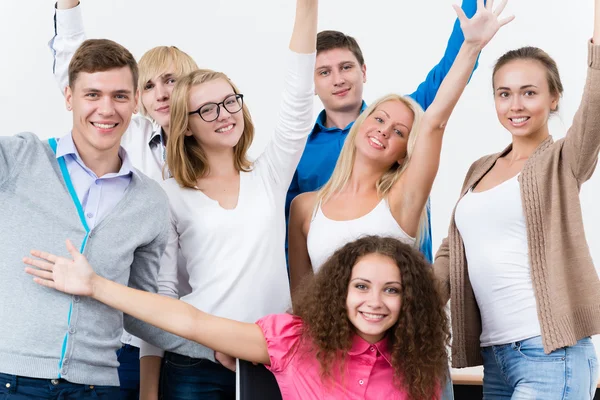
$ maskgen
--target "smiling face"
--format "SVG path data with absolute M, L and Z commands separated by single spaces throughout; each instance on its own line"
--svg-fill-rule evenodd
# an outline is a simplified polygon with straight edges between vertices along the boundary
M 359 128 L 355 140 L 355 144 L 357 152 L 366 158 L 383 165 L 387 168 L 397 162 L 401 164 L 407 155 L 409 133 L 411 132 L 414 119 L 414 113 L 406 104 L 400 101 L 391 100 L 384 102 L 377 106 L 371 114 L 369 114 Z
M 316 58 L 315 71 L 315 91 L 324 105 L 326 112 L 331 111 L 335 112 L 354 111 L 360 108 L 362 103 L 363 85 L 366 81 L 366 66 L 360 64 L 356 57 L 350 50 L 343 48 L 336 48 L 329 50 L 319 52 Z
M 346 302 L 348 317 L 355 329 L 357 334 L 369 343 L 375 343 L 381 340 L 387 332 L 398 320 L 402 302 L 401 297 L 401 282 L 400 269 L 390 257 L 375 253 L 371 253 L 360 258 L 353 268 L 348 288 L 348 293 Z
M 195 138 L 205 151 L 212 149 L 216 150 L 231 149 L 238 144 L 244 131 L 244 125 L 243 112 L 229 113 L 221 103 L 219 106 L 219 115 L 213 122 L 207 122 L 202 119 L 198 113 L 189 116 L 188 129 L 187 135 Z M 231 97 L 235 92 L 231 85 L 225 79 L 219 78 L 195 86 L 191 88 L 188 101 L 188 110 L 195 111 L 209 103 L 220 103 Z
M 80 72 L 72 87 L 67 87 L 65 93 L 66 106 L 73 111 L 73 123 L 72 136 L 78 150 L 83 156 L 94 157 L 99 153 L 110 152 L 118 152 L 120 141 L 130 122 L 132 114 L 137 104 L 137 95 L 135 91 L 131 69 L 126 66 L 105 71 L 92 73 Z
M 494 76 L 494 95 L 496 112 L 500 123 L 515 137 L 534 137 L 542 139 L 549 135 L 548 126 L 548 120 L 551 112 L 557 108 L 560 95 L 551 93 L 548 82 L 547 72 L 543 65 L 538 61 L 526 59 L 518 59 L 503 65 Z

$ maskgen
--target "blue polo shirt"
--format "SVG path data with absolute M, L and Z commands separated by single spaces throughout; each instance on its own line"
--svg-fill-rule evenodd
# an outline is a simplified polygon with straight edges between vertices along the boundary
M 291 202 L 297 195 L 305 192 L 316 191 L 328 181 L 332 174 L 347 135 L 354 122 L 342 129 L 337 127 L 329 128 L 325 127 L 326 117 L 325 109 L 319 115 L 312 131 L 308 138 L 306 146 L 293 178 L 287 194 L 285 209 L 286 219 L 286 225 L 289 220 L 289 210 Z M 444 54 L 438 64 L 431 69 L 426 78 L 410 96 L 426 110 L 433 101 L 438 89 L 453 63 L 464 40 L 459 21 L 456 20 Z M 431 222 L 430 221 L 420 244 L 420 249 L 427 259 L 432 262 Z M 477 8 L 477 0 L 463 0 L 462 8 L 470 19 L 475 13 Z M 366 104 L 363 100 L 361 112 L 366 108 Z M 429 202 L 427 208 L 428 216 L 430 216 Z M 286 255 L 287 253 L 287 237 L 286 239 Z

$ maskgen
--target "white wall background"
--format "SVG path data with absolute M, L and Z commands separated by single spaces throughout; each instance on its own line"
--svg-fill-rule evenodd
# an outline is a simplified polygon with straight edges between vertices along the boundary
M 273 130 L 281 88 L 283 61 L 292 27 L 295 4 L 293 0 L 164 1 L 152 0 L 83 0 L 84 21 L 89 37 L 106 37 L 125 45 L 138 58 L 149 48 L 159 45 L 175 45 L 190 54 L 200 66 L 225 71 L 242 90 L 253 115 L 258 132 L 251 151 L 254 156 L 263 149 Z M 558 61 L 565 89 L 560 115 L 552 120 L 551 131 L 555 138 L 563 136 L 578 106 L 585 79 L 588 40 L 592 34 L 593 0 L 566 1 L 562 0 L 512 0 L 505 13 L 515 13 L 516 20 L 500 32 L 482 54 L 479 67 L 455 111 L 447 129 L 440 170 L 432 194 L 434 252 L 447 232 L 448 222 L 465 174 L 471 163 L 482 155 L 499 151 L 510 142 L 510 136 L 496 119 L 491 92 L 491 72 L 494 60 L 507 50 L 526 45 L 540 46 Z M 411 93 L 442 54 L 455 17 L 451 0 L 408 1 L 392 0 L 321 0 L 319 29 L 337 29 L 355 36 L 363 49 L 367 65 L 368 82 L 365 88 L 365 100 L 369 102 L 388 92 Z M 3 125 L 1 135 L 10 135 L 23 131 L 33 131 L 43 138 L 64 135 L 71 127 L 71 116 L 65 109 L 61 94 L 52 77 L 52 57 L 46 43 L 53 37 L 54 1 L 4 1 L 0 15 L 0 44 L 2 51 L 0 66 L 0 107 Z M 600 199 L 600 171 L 583 187 L 581 196 L 587 237 L 596 266 L 600 267 L 600 209 L 592 201 Z M 322 106 L 315 96 L 315 116 Z

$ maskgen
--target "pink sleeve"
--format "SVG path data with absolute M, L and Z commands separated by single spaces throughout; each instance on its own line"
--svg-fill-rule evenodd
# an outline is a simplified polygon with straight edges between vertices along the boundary
M 297 347 L 296 345 L 299 341 L 302 331 L 302 321 L 299 317 L 288 314 L 272 314 L 260 319 L 256 323 L 262 329 L 267 345 L 270 361 L 270 366 L 265 366 L 273 372 L 279 372 L 284 370 L 288 365 L 296 351 Z

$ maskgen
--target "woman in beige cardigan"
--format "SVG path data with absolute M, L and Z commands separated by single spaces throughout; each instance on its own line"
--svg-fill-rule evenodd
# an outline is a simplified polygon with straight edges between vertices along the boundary
M 548 118 L 557 108 L 563 89 L 555 62 L 542 50 L 529 47 L 508 52 L 498 60 L 493 73 L 494 100 L 499 121 L 512 135 L 512 144 L 499 153 L 483 157 L 473 164 L 467 174 L 460 198 L 452 216 L 448 238 L 444 240 L 436 256 L 434 267 L 445 299 L 451 298 L 453 341 L 453 367 L 484 365 L 483 391 L 485 399 L 592 399 L 598 376 L 598 361 L 590 336 L 600 333 L 600 284 L 585 238 L 579 196 L 580 185 L 590 178 L 596 166 L 600 149 L 600 0 L 595 0 L 595 20 L 593 41 L 589 44 L 588 75 L 581 105 L 565 138 L 554 142 L 549 133 Z

